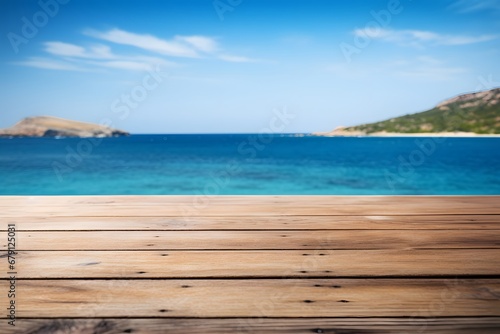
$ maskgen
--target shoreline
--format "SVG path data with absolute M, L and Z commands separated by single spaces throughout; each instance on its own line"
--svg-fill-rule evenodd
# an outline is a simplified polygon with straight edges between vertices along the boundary
M 377 132 L 373 133 L 353 132 L 349 132 L 345 131 L 341 132 L 317 133 L 312 133 L 311 136 L 328 137 L 444 137 L 471 138 L 475 137 L 488 138 L 500 138 L 500 134 L 479 134 L 467 132 L 451 132 L 429 133 L 399 133 Z

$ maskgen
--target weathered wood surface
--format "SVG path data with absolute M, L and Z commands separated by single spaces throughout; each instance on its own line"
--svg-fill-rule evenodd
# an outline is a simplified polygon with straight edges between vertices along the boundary
M 500 196 L 365 196 L 71 196 L 0 196 L 0 257 L 7 267 L 7 224 L 15 224 L 17 232 L 17 323 L 15 328 L 7 327 L 7 320 L 0 324 L 0 332 L 25 333 L 387 333 L 500 333 Z M 0 293 L 7 293 L 9 284 L 7 269 L 0 272 Z M 0 298 L 0 308 L 6 310 L 8 299 Z
M 18 233 L 19 239 L 18 250 L 27 250 L 58 250 L 149 250 L 153 249 L 172 250 L 215 250 L 249 249 L 262 250 L 293 249 L 313 250 L 318 249 L 406 249 L 415 248 L 426 249 L 449 248 L 500 248 L 500 230 L 433 230 L 432 232 L 419 230 L 337 230 L 291 231 L 286 230 L 276 231 L 220 231 L 136 231 L 130 232 L 118 231 L 81 231 L 77 233 L 69 231 L 51 232 L 38 231 Z M 3 251 L 7 246 L 7 232 L 1 232 L 0 236 Z
M 307 334 L 315 333 L 346 334 L 400 334 L 419 333 L 442 334 L 498 334 L 498 325 L 500 321 L 499 317 L 483 318 L 470 317 L 456 318 L 419 318 L 415 317 L 407 318 L 390 318 L 293 318 L 243 318 L 217 319 L 207 318 L 203 319 L 179 318 L 129 319 L 112 319 L 106 318 L 84 319 L 63 319 L 59 320 L 47 319 L 26 319 L 18 325 L 19 332 L 35 334 L 72 333 L 120 333 L 153 334 L 173 333 L 186 334 L 203 334 L 207 333 L 220 334 L 249 333 Z
M 190 217 L 186 219 L 182 217 L 89 217 L 7 217 L 3 218 L 5 223 L 15 223 L 19 231 L 49 231 L 80 230 L 107 231 L 174 230 L 267 230 L 414 230 L 477 230 L 500 229 L 500 223 L 497 215 L 439 215 L 435 216 L 301 216 L 227 217 Z M 6 227 L 0 225 L 0 229 Z
M 464 209 L 493 208 L 498 211 L 497 196 L 337 196 L 325 195 L 289 196 L 257 196 L 253 195 L 241 196 L 161 196 L 142 196 L 123 196 L 2 196 L 0 207 L 32 207 L 36 206 L 47 207 L 61 206 L 70 207 L 81 206 L 85 208 L 99 206 L 144 206 L 163 207 L 184 205 L 196 207 L 203 207 L 216 205 L 229 206 L 249 206 L 258 205 L 267 207 L 272 206 L 285 206 L 289 207 L 300 206 L 327 207 L 338 206 L 371 207 L 378 211 L 386 209 L 392 210 L 396 208 L 385 208 L 379 206 L 401 206 L 400 210 L 412 210 L 433 207 L 446 213 L 445 208 L 457 208 Z
M 276 278 L 297 277 L 411 277 L 446 276 L 450 277 L 463 276 L 500 276 L 500 249 L 461 249 L 423 250 L 301 250 L 279 251 L 57 251 L 20 251 L 18 255 L 18 271 L 23 273 L 23 278 L 181 278 L 272 277 Z M 8 277 L 7 273 L 1 273 L 1 277 Z
M 409 317 L 420 312 L 421 316 L 433 316 L 433 307 L 439 307 L 439 316 L 500 316 L 500 279 L 380 279 L 258 279 L 192 280 L 188 279 L 176 280 L 22 280 L 17 282 L 20 293 L 17 299 L 20 317 L 97 317 L 122 317 L 126 316 L 145 317 L 165 316 L 182 317 L 387 317 Z M 7 291 L 7 281 L 1 281 L 0 286 L 1 291 Z M 0 309 L 6 309 L 7 305 L 4 300 L 0 305 Z
M 466 197 L 454 196 L 436 197 L 394 196 L 390 197 L 378 196 L 353 197 L 325 196 L 216 196 L 209 197 L 171 196 L 167 202 L 161 197 L 155 196 L 151 199 L 147 196 L 139 196 L 111 197 L 99 196 L 80 200 L 76 199 L 76 203 L 64 203 L 64 197 L 54 197 L 54 201 L 46 200 L 40 200 L 36 197 L 25 200 L 20 197 L 9 197 L 5 199 L 2 212 L 2 217 L 71 217 L 76 216 L 80 217 L 97 216 L 105 217 L 130 216 L 166 217 L 176 216 L 188 221 L 190 217 L 208 216 L 287 216 L 308 215 L 317 216 L 340 215 L 430 215 L 455 213 L 471 215 L 478 214 L 499 215 L 500 211 L 497 197 L 491 196 L 473 196 Z

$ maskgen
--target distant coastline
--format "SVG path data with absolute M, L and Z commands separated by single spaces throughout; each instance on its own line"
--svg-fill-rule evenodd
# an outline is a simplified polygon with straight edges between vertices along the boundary
M 366 136 L 389 137 L 485 137 L 500 137 L 500 87 L 489 90 L 459 95 L 450 99 L 443 101 L 430 110 L 393 118 L 378 122 L 346 127 L 340 126 L 329 132 L 314 134 L 324 136 Z
M 500 138 L 500 134 L 480 134 L 468 132 L 452 132 L 430 133 L 399 133 L 379 132 L 373 133 L 351 132 L 326 132 L 312 133 L 311 136 L 332 137 L 462 137 L 466 138 L 481 137 L 491 137 Z

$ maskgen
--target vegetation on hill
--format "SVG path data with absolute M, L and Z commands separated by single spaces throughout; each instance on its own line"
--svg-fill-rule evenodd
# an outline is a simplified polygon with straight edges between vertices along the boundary
M 409 133 L 427 133 L 450 132 L 468 132 L 480 134 L 500 134 L 500 87 L 493 90 L 470 94 L 465 94 L 443 102 L 431 110 L 399 117 L 379 122 L 344 128 L 343 131 L 361 131 L 368 134 L 378 132 Z

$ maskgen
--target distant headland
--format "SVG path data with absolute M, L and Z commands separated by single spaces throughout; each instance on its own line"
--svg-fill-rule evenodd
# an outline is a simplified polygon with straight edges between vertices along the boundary
M 130 133 L 121 130 L 115 129 L 101 125 L 83 122 L 48 116 L 39 116 L 35 117 L 29 117 L 25 118 L 13 126 L 7 129 L 0 129 L 0 137 L 79 137 L 83 138 L 94 137 L 111 137 L 126 136 Z
M 321 136 L 458 136 L 462 137 L 473 136 L 500 136 L 500 87 L 490 90 L 460 95 L 444 101 L 427 111 L 411 114 L 378 122 L 349 127 L 338 127 L 330 132 L 313 134 Z

